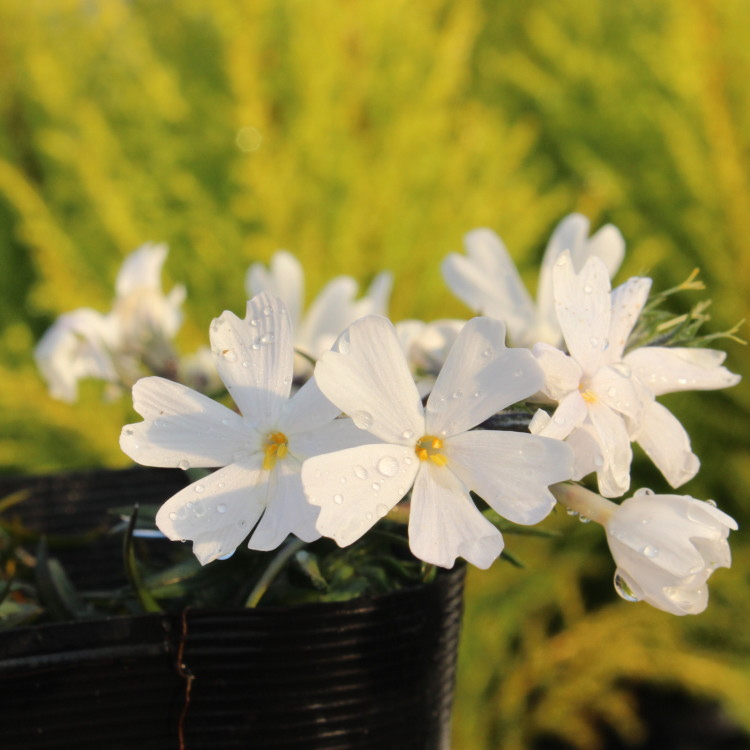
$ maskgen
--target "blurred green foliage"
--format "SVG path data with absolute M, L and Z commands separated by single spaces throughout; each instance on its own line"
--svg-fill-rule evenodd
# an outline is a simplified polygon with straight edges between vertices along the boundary
M 743 0 L 501 2 L 497 0 L 360 0 L 130 0 L 5 0 L 0 6 L 0 395 L 0 464 L 4 471 L 43 471 L 91 465 L 126 465 L 116 443 L 121 424 L 134 418 L 128 401 L 101 403 L 101 388 L 89 383 L 75 406 L 51 401 L 30 357 L 34 342 L 57 315 L 80 306 L 109 310 L 114 278 L 124 256 L 147 239 L 170 243 L 165 282 L 188 286 L 187 321 L 178 341 L 187 352 L 206 342 L 208 323 L 224 309 L 244 310 L 243 274 L 248 264 L 284 247 L 296 253 L 308 270 L 309 296 L 335 273 L 350 273 L 364 282 L 385 267 L 396 272 L 393 318 L 468 315 L 440 280 L 439 263 L 474 226 L 491 226 L 505 239 L 530 284 L 551 227 L 572 209 L 619 226 L 629 245 L 621 277 L 648 272 L 662 290 L 683 280 L 697 265 L 713 299 L 713 328 L 724 330 L 746 315 L 750 276 L 750 96 L 750 6 Z M 712 601 L 705 616 L 682 620 L 613 599 L 612 566 L 597 529 L 579 526 L 563 515 L 549 522 L 564 532 L 559 543 L 509 537 L 511 549 L 528 563 L 524 572 L 499 564 L 489 573 L 472 573 L 455 716 L 456 749 L 528 748 L 554 734 L 578 748 L 598 748 L 603 720 L 634 743 L 643 731 L 622 678 L 680 684 L 693 693 L 719 700 L 732 719 L 750 730 L 750 640 L 735 623 L 748 621 L 749 546 L 738 533 L 733 540 L 736 565 L 712 579 Z M 683 490 L 716 501 L 745 524 L 750 519 L 746 499 L 750 478 L 750 395 L 744 384 L 724 393 L 686 394 L 664 399 L 689 430 L 704 470 Z M 638 484 L 665 491 L 665 482 L 644 461 L 637 462 Z M 748 350 L 729 343 L 729 369 L 748 375 Z

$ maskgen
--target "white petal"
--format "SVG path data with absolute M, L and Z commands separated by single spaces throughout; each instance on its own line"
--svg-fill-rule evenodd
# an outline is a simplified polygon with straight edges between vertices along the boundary
M 605 497 L 618 497 L 623 495 L 629 487 L 630 481 L 630 466 L 632 459 L 632 453 L 629 436 L 625 425 L 624 418 L 602 403 L 594 403 L 589 405 L 588 412 L 594 431 L 594 435 L 601 449 L 604 464 L 597 473 L 599 492 Z
M 244 321 L 228 311 L 212 322 L 210 329 L 211 344 L 219 374 L 230 394 L 244 416 L 263 428 L 277 421 L 290 393 L 293 370 L 293 350 L 291 325 L 287 311 L 280 299 L 267 293 L 261 293 L 248 302 Z
M 313 430 L 307 432 L 288 434 L 288 447 L 290 452 L 301 461 L 314 456 L 344 450 L 348 448 L 376 443 L 377 439 L 370 433 L 355 426 L 351 419 L 347 417 L 334 420 Z
M 314 430 L 330 422 L 341 414 L 341 410 L 330 401 L 320 390 L 314 378 L 310 378 L 285 404 L 276 426 L 282 432 L 288 435 Z
M 545 374 L 545 382 L 542 391 L 553 400 L 558 401 L 568 393 L 578 388 L 582 375 L 582 370 L 576 361 L 555 347 L 545 343 L 538 343 L 533 348 L 533 354 Z
M 372 281 L 365 295 L 353 304 L 353 321 L 362 317 L 369 315 L 378 315 L 387 316 L 388 306 L 393 283 L 393 279 L 392 274 L 385 272 L 381 272 Z M 343 325 L 337 333 L 343 330 Z
M 569 251 L 575 272 L 579 272 L 587 259 L 581 255 L 589 229 L 589 219 L 580 214 L 572 213 L 561 220 L 554 230 L 546 247 L 541 266 L 537 291 L 537 303 L 539 308 L 540 316 L 553 330 L 559 326 L 554 308 L 553 283 L 553 270 L 557 260 L 564 251 Z
M 319 510 L 307 501 L 303 489 L 300 474 L 300 463 L 291 456 L 277 462 L 274 470 L 270 472 L 268 493 L 266 510 L 248 542 L 249 549 L 270 550 L 277 548 L 291 533 L 306 542 L 311 542 L 321 537 L 315 526 Z
M 542 429 L 537 429 L 541 426 L 540 417 L 535 418 L 535 434 L 560 440 L 564 439 L 579 425 L 586 419 L 588 412 L 586 403 L 577 389 L 563 398 L 560 402 L 551 419 L 544 424 Z
M 287 308 L 293 328 L 296 329 L 300 321 L 304 296 L 304 273 L 301 264 L 292 254 L 285 250 L 279 250 L 272 256 L 269 271 L 260 263 L 255 263 L 250 266 L 246 275 L 245 288 L 249 299 L 262 292 L 269 292 L 282 300 Z
M 504 544 L 500 532 L 478 510 L 471 499 L 468 490 L 453 472 L 445 467 L 438 467 L 426 462 L 422 462 L 416 479 L 412 495 L 409 523 L 409 542 L 412 553 L 418 558 L 432 564 L 447 568 L 452 567 L 457 557 L 462 557 L 481 569 L 487 569 L 501 552 Z
M 701 463 L 691 449 L 689 437 L 679 421 L 662 405 L 657 402 L 652 402 L 644 409 L 639 422 L 631 432 L 632 439 L 639 444 L 664 476 L 672 487 L 678 487 L 694 477 L 699 469 Z
M 123 428 L 120 439 L 120 448 L 137 463 L 148 466 L 189 468 L 223 466 L 233 462 L 238 451 L 250 453 L 260 450 L 260 436 L 238 414 L 205 396 L 182 385 L 159 377 L 150 377 L 139 380 L 133 387 L 134 409 L 145 418 L 143 422 L 127 425 Z
M 295 340 L 299 347 L 312 357 L 316 358 L 329 349 L 339 334 L 356 319 L 354 311 L 354 299 L 358 290 L 358 283 L 350 276 L 341 276 L 333 279 L 322 290 L 310 306 L 304 320 L 295 336 Z
M 544 376 L 537 362 L 527 349 L 506 349 L 504 341 L 505 327 L 500 321 L 484 317 L 471 319 L 460 332 L 437 378 L 426 406 L 426 429 L 429 434 L 442 435 L 455 435 L 477 425 L 500 410 L 529 396 L 541 389 L 544 383 Z
M 142 288 L 161 289 L 161 271 L 169 249 L 166 244 L 146 243 L 128 255 L 124 261 L 118 273 L 115 286 L 117 297 L 126 296 Z
M 574 455 L 574 461 L 572 479 L 579 480 L 586 476 L 599 470 L 604 464 L 604 458 L 593 427 L 590 423 L 586 422 L 575 428 L 565 440 L 572 450 Z
M 741 380 L 740 376 L 732 373 L 721 365 L 726 355 L 718 350 L 697 348 L 642 347 L 627 354 L 625 360 L 632 368 L 634 375 L 656 395 L 688 390 L 711 390 L 733 386 Z
M 644 401 L 649 402 L 653 400 L 650 393 L 630 377 L 630 368 L 621 364 L 601 367 L 590 379 L 588 385 L 595 397 L 612 409 L 633 419 L 638 419 L 645 405 Z
M 377 444 L 360 446 L 311 458 L 304 462 L 302 469 L 302 480 L 305 492 L 311 504 L 321 508 L 316 527 L 320 533 L 335 540 L 342 547 L 350 544 L 359 538 L 392 509 L 409 490 L 414 480 L 419 462 L 413 450 L 400 445 Z
M 610 278 L 614 277 L 622 263 L 625 251 L 625 241 L 619 229 L 611 224 L 606 224 L 591 236 L 586 243 L 586 255 L 594 255 L 600 258 L 606 265 Z
M 611 294 L 611 302 L 612 308 L 610 328 L 608 335 L 608 341 L 609 345 L 604 355 L 604 361 L 609 363 L 618 362 L 622 359 L 627 341 L 647 301 L 652 282 L 651 278 L 639 277 L 634 277 L 613 290 Z
M 393 327 L 388 319 L 377 316 L 370 316 L 353 323 L 338 342 L 339 351 L 325 352 L 316 365 L 315 376 L 321 391 L 359 426 L 387 442 L 414 445 L 414 441 L 424 434 L 424 419 L 421 401 Z
M 547 487 L 551 484 L 569 479 L 572 474 L 573 455 L 571 449 L 561 441 L 522 433 L 475 430 L 457 436 L 446 441 L 445 454 L 448 459 L 448 467 L 453 470 L 467 487 L 475 492 L 500 515 L 515 523 L 528 525 L 537 523 L 547 516 L 556 503 Z
M 567 250 L 556 260 L 553 272 L 554 299 L 558 319 L 569 352 L 578 362 L 586 374 L 593 374 L 599 366 L 609 333 L 610 321 L 610 283 L 608 274 L 603 262 L 595 257 L 589 258 L 579 274 L 575 274 L 572 261 Z
M 156 517 L 156 525 L 169 538 L 175 540 L 193 539 L 193 552 L 202 564 L 232 553 L 248 534 L 255 524 L 266 506 L 268 472 L 260 468 L 261 456 L 251 462 L 238 463 L 225 467 L 182 490 L 167 501 L 159 510 Z
M 467 234 L 464 241 L 468 257 L 452 253 L 443 261 L 442 270 L 446 282 L 453 292 L 473 310 L 505 322 L 513 337 L 517 337 L 527 328 L 533 325 L 535 317 L 534 305 L 507 250 L 499 237 L 489 229 L 477 229 Z

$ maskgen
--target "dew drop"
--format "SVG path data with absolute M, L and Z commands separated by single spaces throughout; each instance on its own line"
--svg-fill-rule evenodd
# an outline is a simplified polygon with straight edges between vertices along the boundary
M 480 391 L 475 391 L 473 394 L 473 398 L 478 398 L 482 395 Z
M 452 394 L 451 397 L 452 400 L 457 400 L 463 396 L 463 392 L 459 389 Z
M 221 420 L 221 424 L 224 426 L 228 426 L 229 424 L 229 420 L 228 418 L 224 418 Z
M 232 363 L 237 361 L 237 355 L 235 351 L 231 349 L 226 349 L 221 352 L 222 358 L 226 361 Z
M 274 342 L 275 340 L 275 334 L 272 332 L 268 332 L 261 337 L 260 342 L 264 344 L 269 344 Z
M 648 488 L 639 488 L 634 494 L 634 496 L 650 496 L 654 495 L 654 491 Z
M 194 504 L 190 501 L 188 501 L 185 506 L 188 510 L 192 509 Z
M 243 368 L 250 368 L 251 364 L 248 360 L 243 360 L 242 365 Z
M 266 316 L 270 316 L 272 313 L 272 308 L 269 306 L 267 306 L 263 308 L 263 315 Z
M 205 489 L 204 485 L 203 485 L 199 483 L 194 486 L 194 491 L 197 493 L 203 493 Z
M 355 476 L 360 479 L 366 479 L 368 475 L 368 472 L 366 468 L 360 465 L 354 469 Z
M 556 261 L 556 265 L 559 267 L 565 266 L 567 263 L 567 256 L 563 255 L 560 255 Z
M 371 521 L 373 518 L 373 513 L 368 511 L 365 516 L 368 521 Z
M 227 510 L 227 506 L 223 503 L 219 503 L 216 507 L 216 511 L 221 514 L 224 514 Z
M 642 553 L 646 558 L 652 559 L 658 556 L 659 552 L 658 548 L 652 545 L 647 545 L 642 549 Z
M 604 463 L 604 459 L 601 454 L 596 454 L 594 458 L 594 464 L 597 469 L 599 469 L 603 467 Z
M 179 460 L 178 465 L 177 465 L 179 469 L 186 470 L 190 468 L 190 462 L 185 459 Z
M 639 599 L 624 579 L 619 573 L 615 573 L 614 582 L 614 586 L 618 594 L 625 600 L 629 602 L 637 602 Z
M 556 424 L 560 425 L 564 425 L 566 422 L 566 418 L 561 415 L 556 414 L 553 418 L 553 420 Z
M 170 512 L 169 515 L 169 519 L 173 521 L 177 520 L 177 514 L 174 512 Z
M 398 472 L 399 465 L 397 459 L 391 456 L 385 456 L 378 461 L 377 465 L 377 469 L 384 477 L 394 477 Z
M 341 476 L 339 479 L 339 481 L 342 485 L 345 484 L 346 484 L 347 480 L 345 476 Z
M 598 347 L 600 343 L 600 341 L 598 337 L 596 337 L 592 336 L 591 338 L 590 336 L 590 343 L 592 347 Z
M 376 515 L 380 518 L 384 517 L 388 512 L 388 507 L 384 504 L 381 503 L 376 506 L 375 511 Z
M 223 482 L 219 482 L 217 486 L 218 486 L 219 489 L 223 489 L 225 487 L 225 483 Z
M 261 344 L 260 342 L 260 338 L 256 337 L 253 341 L 251 346 L 253 350 L 257 350 L 260 349 Z
M 253 327 L 257 327 L 258 323 L 258 321 L 254 318 L 250 320 L 250 325 Z
M 413 460 L 410 456 L 406 456 L 405 458 L 404 456 L 404 463 L 408 465 L 410 465 L 411 464 Z
M 580 515 L 578 521 L 583 524 L 587 524 L 591 522 L 591 518 L 581 515 Z
M 591 294 L 593 290 L 593 289 L 590 285 L 586 285 L 583 290 L 585 294 Z
M 488 347 L 483 350 L 482 355 L 485 358 L 489 358 L 492 354 L 492 348 Z
M 616 395 L 617 391 L 615 387 L 614 386 L 610 386 L 607 391 L 607 392 L 610 397 L 614 397 Z
M 373 416 L 368 412 L 363 410 L 361 411 L 357 411 L 352 414 L 351 417 L 357 427 L 367 430 L 372 426 L 373 422 Z
M 341 505 L 342 504 L 344 499 L 342 495 L 340 494 L 336 494 L 333 498 L 335 503 L 339 505 Z
M 574 517 L 578 515 L 578 512 L 575 510 L 571 508 L 567 508 L 566 511 L 567 515 L 572 516 Z
M 374 492 L 375 491 L 379 491 L 381 487 L 381 484 L 378 482 L 374 482 L 370 485 Z
M 709 499 L 705 501 L 707 504 L 713 507 L 717 507 L 717 505 L 716 501 L 712 499 Z

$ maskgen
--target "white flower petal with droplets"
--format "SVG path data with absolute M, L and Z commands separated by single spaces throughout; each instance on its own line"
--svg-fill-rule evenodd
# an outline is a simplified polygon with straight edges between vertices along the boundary
M 271 550 L 276 548 L 292 533 L 305 542 L 313 542 L 321 536 L 316 529 L 316 521 L 319 511 L 306 500 L 300 476 L 300 465 L 296 459 L 289 457 L 278 462 L 267 480 L 269 485 L 266 509 L 250 539 L 248 545 L 251 549 L 262 550 Z
M 411 487 L 420 462 L 412 449 L 398 445 L 375 444 L 360 446 L 311 458 L 303 464 L 301 476 L 306 495 L 312 505 L 321 507 L 316 527 L 320 533 L 335 540 L 341 546 L 346 546 L 359 538 L 392 509 Z
M 487 569 L 503 550 L 503 540 L 499 531 L 478 510 L 471 499 L 467 488 L 453 472 L 426 462 L 421 462 L 412 493 L 409 523 L 409 542 L 412 553 L 426 562 L 448 568 L 452 567 L 457 557 L 462 557 L 481 569 Z
M 652 282 L 651 278 L 633 277 L 613 290 L 611 294 L 611 304 L 612 310 L 610 331 L 608 337 L 609 344 L 604 355 L 604 362 L 619 362 L 622 358 L 629 337 L 647 301 Z
M 533 431 L 536 434 L 560 440 L 564 439 L 578 426 L 586 419 L 588 412 L 586 403 L 579 391 L 575 390 L 563 397 L 550 420 L 545 423 L 543 429 L 538 429 L 542 424 L 537 420 Z
M 311 378 L 285 403 L 277 424 L 277 428 L 286 434 L 293 434 L 313 430 L 332 421 L 341 414 L 341 410 L 336 406 L 320 391 L 315 378 Z
M 740 381 L 740 377 L 721 366 L 726 354 L 718 350 L 699 348 L 642 347 L 626 355 L 625 360 L 632 368 L 634 375 L 656 395 L 688 390 L 710 390 L 734 386 Z
M 305 432 L 288 434 L 288 446 L 289 452 L 301 461 L 316 455 L 334 452 L 357 446 L 373 444 L 378 442 L 376 437 L 364 430 L 357 428 L 350 418 L 340 418 L 332 421 L 316 429 Z
M 226 312 L 212 322 L 210 329 L 211 342 L 218 371 L 230 394 L 244 416 L 252 419 L 255 424 L 261 426 L 274 423 L 279 417 L 290 393 L 293 370 L 293 352 L 291 326 L 286 310 L 279 298 L 263 293 L 248 301 L 246 318 L 241 320 L 231 312 Z
M 182 490 L 165 502 L 157 513 L 156 522 L 159 529 L 171 540 L 192 540 L 194 553 L 200 562 L 204 564 L 233 552 L 247 536 L 265 509 L 268 486 L 266 479 L 267 472 L 261 468 L 262 456 L 257 456 L 247 462 L 233 464 L 223 468 Z
M 134 408 L 144 418 L 142 422 L 126 425 L 121 432 L 120 447 L 125 453 L 140 464 L 148 466 L 189 468 L 224 466 L 233 462 L 238 452 L 248 454 L 260 450 L 260 436 L 240 415 L 203 395 L 175 382 L 157 377 L 140 379 L 133 387 Z
M 349 415 L 357 426 L 388 442 L 412 445 L 424 432 L 424 419 L 421 401 L 393 327 L 388 319 L 377 316 L 369 316 L 353 323 L 340 338 L 337 345 L 338 351 L 326 352 L 317 363 L 315 377 L 321 391 L 345 413 Z
M 546 343 L 537 343 L 533 348 L 532 353 L 542 369 L 545 377 L 543 392 L 553 400 L 558 401 L 568 393 L 578 388 L 583 373 L 580 366 L 575 360 L 558 349 Z
M 678 487 L 693 478 L 700 468 L 700 461 L 692 451 L 689 437 L 679 421 L 662 405 L 657 402 L 652 402 L 644 410 L 639 421 L 631 430 L 631 438 L 640 445 L 667 480 L 672 487 Z
M 547 485 L 570 479 L 572 472 L 573 455 L 568 445 L 558 440 L 520 433 L 476 430 L 456 436 L 445 443 L 449 467 L 467 487 L 475 492 L 501 516 L 515 523 L 529 525 L 537 523 L 547 516 L 556 503 Z
M 589 405 L 588 412 L 595 434 L 598 443 L 601 449 L 604 464 L 597 473 L 600 493 L 606 497 L 620 497 L 628 490 L 630 482 L 630 466 L 632 459 L 632 452 L 629 435 L 622 417 L 603 403 L 594 403 Z
M 630 368 L 620 363 L 599 368 L 588 381 L 595 398 L 614 410 L 635 420 L 639 418 L 646 403 L 653 400 L 651 394 L 643 389 L 630 375 Z
M 505 345 L 505 326 L 500 321 L 482 317 L 469 320 L 460 332 L 437 378 L 426 406 L 426 433 L 451 436 L 472 428 L 500 410 L 539 391 L 545 382 L 543 372 L 529 351 L 524 349 L 508 349 Z
M 563 252 L 557 260 L 553 269 L 554 297 L 557 316 L 569 352 L 582 368 L 585 374 L 592 374 L 599 368 L 610 331 L 611 312 L 609 275 L 603 262 L 594 257 L 590 258 L 580 272 L 576 275 L 569 252 Z

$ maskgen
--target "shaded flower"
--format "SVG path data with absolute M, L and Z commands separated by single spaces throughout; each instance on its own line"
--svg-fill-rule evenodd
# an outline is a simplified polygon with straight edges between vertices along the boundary
M 292 323 L 295 348 L 314 360 L 331 348 L 340 333 L 355 320 L 370 314 L 386 315 L 392 283 L 391 275 L 385 272 L 377 275 L 362 298 L 356 299 L 359 288 L 357 282 L 349 276 L 340 276 L 333 279 L 325 286 L 303 316 L 304 290 L 304 272 L 298 260 L 288 251 L 280 250 L 273 255 L 269 269 L 260 263 L 253 263 L 246 273 L 245 286 L 249 297 L 267 290 L 276 295 L 286 304 Z M 295 367 L 298 374 L 307 376 L 311 369 L 309 363 L 299 358 Z
M 265 293 L 249 301 L 244 321 L 228 311 L 211 323 L 210 334 L 213 356 L 219 376 L 242 413 L 238 413 L 180 384 L 157 377 L 144 378 L 133 386 L 134 407 L 145 421 L 123 427 L 120 444 L 123 451 L 141 465 L 165 467 L 222 467 L 171 497 L 160 509 L 155 520 L 160 530 L 172 540 L 193 539 L 193 552 L 202 564 L 232 553 L 251 531 L 248 547 L 265 551 L 277 547 L 291 532 L 306 542 L 319 538 L 314 523 L 318 511 L 306 502 L 299 475 L 303 460 L 321 451 L 336 450 L 359 439 L 360 432 L 347 419 L 335 419 L 341 411 L 325 398 L 312 379 L 290 399 L 294 355 L 290 319 L 281 300 Z
M 501 533 L 479 511 L 468 493 L 473 490 L 503 517 L 520 524 L 535 524 L 547 515 L 555 503 L 546 486 L 570 475 L 571 450 L 561 442 L 525 434 L 471 429 L 499 410 L 536 392 L 544 378 L 529 351 L 505 348 L 505 326 L 499 321 L 478 317 L 465 324 L 447 358 L 424 408 L 393 326 L 386 318 L 371 316 L 353 323 L 337 342 L 337 350 L 323 354 L 314 371 L 321 390 L 364 431 L 371 433 L 370 443 L 306 460 L 302 470 L 303 485 L 311 503 L 321 508 L 316 528 L 343 547 L 355 541 L 396 505 L 412 487 L 408 538 L 413 555 L 427 562 L 450 568 L 458 555 L 486 569 L 504 548 Z
M 649 490 L 640 490 L 617 507 L 606 524 L 607 540 L 616 564 L 615 585 L 621 597 L 646 601 L 653 606 L 676 615 L 698 614 L 706 608 L 708 600 L 707 580 L 717 567 L 730 567 L 731 557 L 727 539 L 729 531 L 738 529 L 735 520 L 712 504 L 687 496 L 654 494 Z
M 574 269 L 579 271 L 589 257 L 599 257 L 605 264 L 609 277 L 614 275 L 622 262 L 625 244 L 621 234 L 612 224 L 605 225 L 589 238 L 589 222 L 586 217 L 574 213 L 564 218 L 556 227 L 545 250 L 540 271 L 536 306 L 527 291 L 513 262 L 502 240 L 490 229 L 476 229 L 465 236 L 466 257 L 455 252 L 448 256 L 442 264 L 443 275 L 452 292 L 474 311 L 503 321 L 507 324 L 509 340 L 516 346 L 531 346 L 539 341 L 557 346 L 563 341 L 553 302 L 552 269 L 557 258 L 566 250 L 570 253 Z

